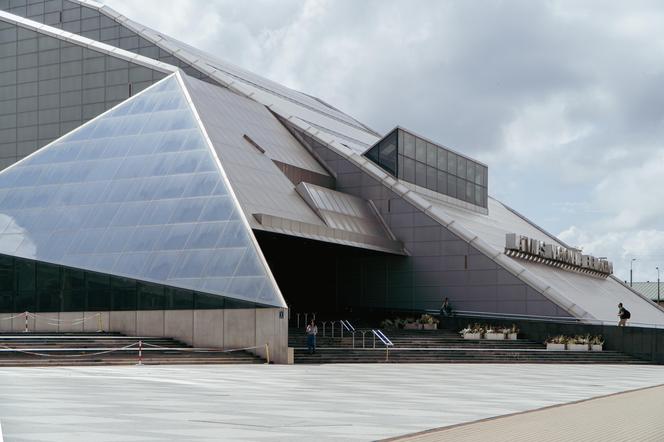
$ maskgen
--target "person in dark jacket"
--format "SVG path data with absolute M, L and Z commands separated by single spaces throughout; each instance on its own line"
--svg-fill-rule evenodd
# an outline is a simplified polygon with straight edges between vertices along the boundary
M 620 318 L 618 326 L 622 326 L 622 327 L 626 326 L 626 324 L 627 320 L 631 318 L 631 313 L 625 308 L 624 308 L 622 303 L 619 303 L 618 306 L 619 309 L 618 316 Z
M 452 316 L 452 308 L 448 298 L 446 297 L 440 309 L 440 314 L 441 316 L 445 316 L 447 317 Z

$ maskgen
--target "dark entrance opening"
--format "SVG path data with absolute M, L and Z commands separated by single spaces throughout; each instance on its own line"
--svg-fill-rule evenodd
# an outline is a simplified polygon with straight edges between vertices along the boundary
M 255 230 L 254 232 L 274 276 L 292 312 L 314 312 L 320 316 L 347 316 L 353 311 L 368 307 L 367 303 L 374 304 L 378 308 L 383 307 L 386 298 L 379 296 L 377 300 L 368 298 L 373 286 L 372 275 L 384 280 L 386 276 L 376 275 L 374 263 L 380 263 L 378 267 L 387 267 L 387 254 L 373 251 Z

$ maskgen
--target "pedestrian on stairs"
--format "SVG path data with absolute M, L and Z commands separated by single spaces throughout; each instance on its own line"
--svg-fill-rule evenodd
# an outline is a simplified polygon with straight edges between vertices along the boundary
M 619 309 L 618 316 L 620 319 L 618 326 L 622 326 L 622 327 L 626 326 L 626 324 L 627 320 L 631 318 L 631 313 L 625 308 L 624 308 L 622 303 L 619 303 L 618 306 Z
M 318 330 L 314 320 L 312 319 L 306 328 L 307 339 L 307 343 L 309 354 L 315 353 L 316 349 L 316 337 Z
M 441 316 L 445 316 L 447 317 L 452 316 L 452 308 L 447 297 L 445 297 L 444 301 L 440 309 L 440 314 Z

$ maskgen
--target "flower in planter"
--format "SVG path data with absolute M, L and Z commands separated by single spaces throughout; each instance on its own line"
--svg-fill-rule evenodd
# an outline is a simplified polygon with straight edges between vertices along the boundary
M 566 336 L 562 335 L 552 337 L 548 337 L 545 342 L 545 344 L 566 344 L 570 342 L 570 338 Z
M 604 341 L 602 335 L 597 335 L 590 337 L 589 341 L 591 345 L 603 345 L 604 343 Z
M 590 338 L 589 334 L 585 336 L 581 335 L 577 335 L 570 339 L 569 343 L 574 344 L 582 345 L 586 345 L 589 344 Z
M 423 314 L 419 319 L 419 323 L 424 324 L 438 324 L 439 320 L 431 315 L 427 314 Z

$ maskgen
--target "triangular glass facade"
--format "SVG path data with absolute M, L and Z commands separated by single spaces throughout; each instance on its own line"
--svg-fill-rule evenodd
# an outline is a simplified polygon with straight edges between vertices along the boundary
M 267 305 L 284 306 L 283 300 L 257 249 L 236 202 L 229 192 L 215 159 L 175 74 L 95 120 L 48 146 L 0 174 L 0 253 L 235 298 Z

